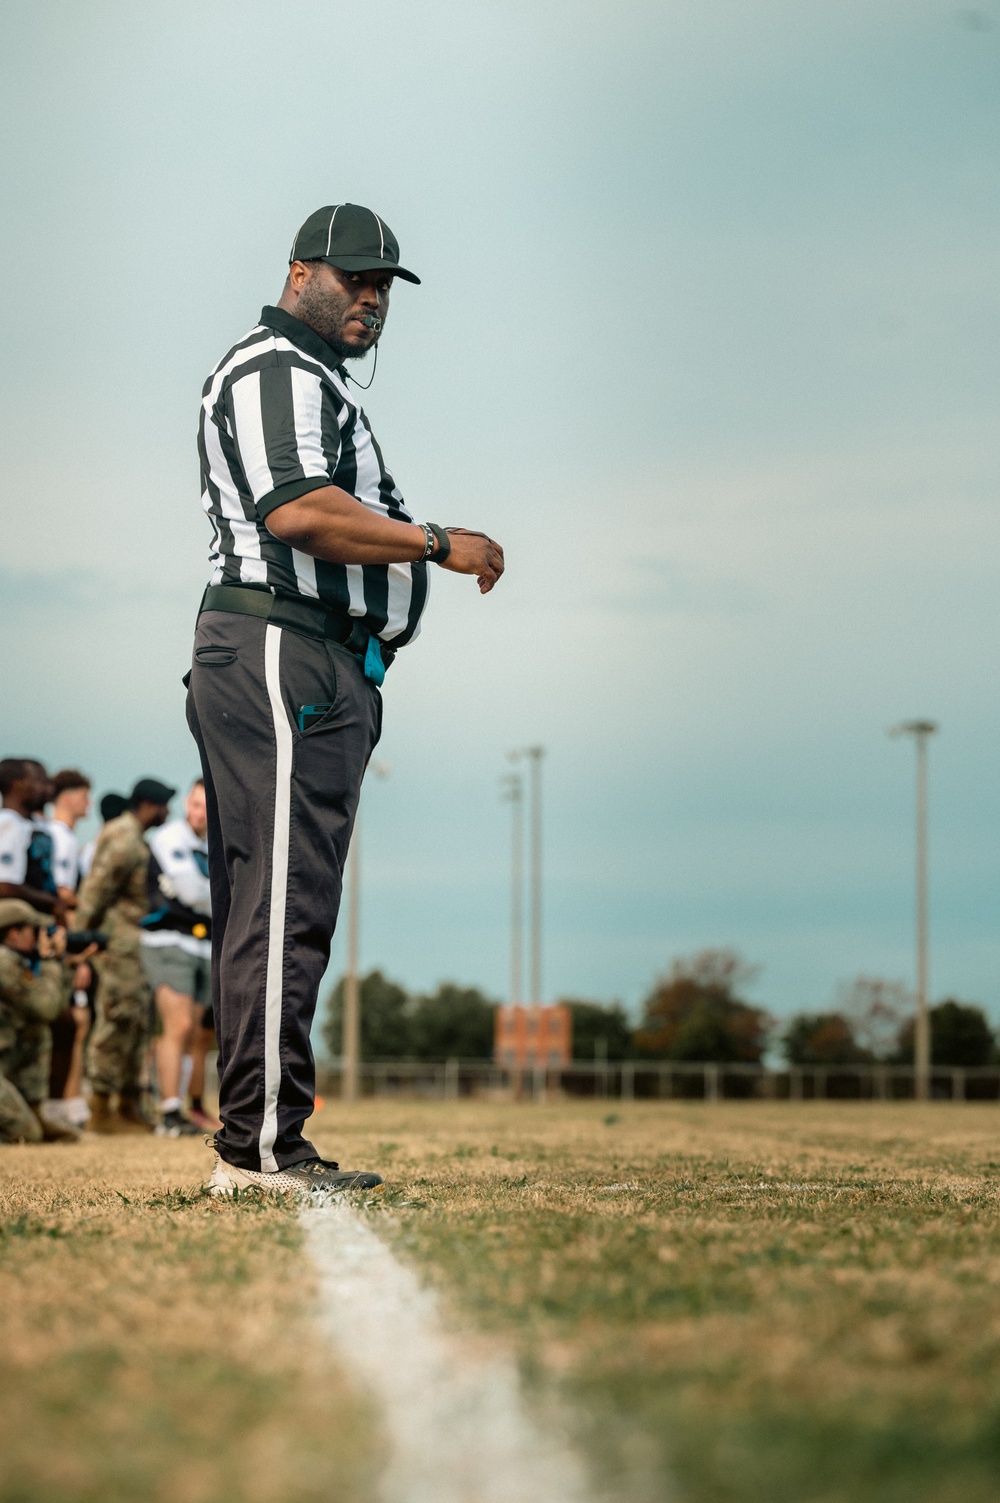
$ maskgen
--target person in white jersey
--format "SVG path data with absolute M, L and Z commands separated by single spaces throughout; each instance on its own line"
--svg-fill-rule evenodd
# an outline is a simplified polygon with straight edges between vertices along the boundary
M 207 818 L 204 782 L 199 777 L 186 796 L 184 816 L 149 832 L 148 898 L 150 911 L 141 922 L 143 964 L 154 993 L 163 1033 L 156 1041 L 156 1062 L 162 1117 L 158 1132 L 166 1136 L 196 1135 L 201 1129 L 184 1114 L 181 1087 L 183 1061 L 211 998 L 211 900 L 208 876 Z
M 89 814 L 91 782 L 83 773 L 73 769 L 62 769 L 52 777 L 52 813 L 47 825 L 53 844 L 53 873 L 60 898 L 67 907 L 74 907 L 80 878 L 80 848 L 74 827 Z
M 83 1070 L 84 1048 L 92 1020 L 89 996 L 94 980 L 91 967 L 85 962 L 74 968 L 72 1002 L 52 1025 L 53 1045 L 50 1089 L 52 1098 L 47 1105 L 52 1115 L 58 1112 L 76 1128 L 84 1127 L 91 1114 L 83 1093 Z M 76 892 L 81 878 L 80 849 L 75 828 L 90 812 L 91 780 L 77 769 L 67 768 L 57 772 L 51 780 L 52 814 L 46 825 L 52 841 L 52 873 L 60 900 L 67 911 L 76 906 Z
M 47 835 L 36 820 L 48 799 L 50 791 L 48 777 L 42 764 L 31 758 L 4 758 L 0 763 L 0 794 L 2 801 L 0 812 L 0 898 L 22 899 L 39 912 L 53 914 L 55 921 L 64 922 L 64 908 L 52 885 L 44 884 L 38 873 L 38 863 L 31 860 L 32 844 L 38 835 Z M 51 849 L 51 838 L 47 837 L 47 844 Z

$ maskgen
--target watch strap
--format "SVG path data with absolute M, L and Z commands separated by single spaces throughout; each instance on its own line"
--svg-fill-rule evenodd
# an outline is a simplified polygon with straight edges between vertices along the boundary
M 440 564 L 447 559 L 451 551 L 451 540 L 446 530 L 437 524 L 430 523 L 426 524 L 436 541 L 437 547 L 430 555 L 431 561 Z

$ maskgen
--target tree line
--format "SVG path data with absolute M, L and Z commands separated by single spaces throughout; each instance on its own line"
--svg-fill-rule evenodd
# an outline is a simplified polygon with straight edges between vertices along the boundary
M 799 1013 L 780 1028 L 768 1012 L 741 995 L 759 972 L 732 949 L 714 949 L 674 961 L 643 1000 L 641 1021 L 635 1026 L 622 1006 L 564 997 L 573 1017 L 573 1058 L 586 1061 L 636 1059 L 758 1064 L 774 1040 L 789 1064 L 810 1066 L 913 1061 L 913 1002 L 902 984 L 862 976 L 842 989 L 831 1012 Z M 476 988 L 443 982 L 434 992 L 413 994 L 375 969 L 361 979 L 361 1053 L 363 1060 L 489 1058 L 493 1052 L 495 1000 Z M 998 1061 L 1000 1050 L 982 1008 L 948 998 L 930 1009 L 932 1059 L 936 1065 L 969 1067 Z M 328 997 L 323 1029 L 324 1042 L 332 1056 L 341 1053 L 344 982 L 342 978 Z

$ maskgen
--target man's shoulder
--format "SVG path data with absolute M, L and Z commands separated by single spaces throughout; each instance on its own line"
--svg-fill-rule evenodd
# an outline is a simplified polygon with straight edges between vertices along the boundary
M 242 380 L 268 369 L 295 367 L 318 378 L 331 393 L 343 396 L 335 380 L 335 372 L 314 356 L 292 344 L 273 329 L 260 324 L 227 351 L 206 379 L 202 396 L 217 403 L 225 398 L 230 389 Z
M 99 854 L 105 857 L 116 857 L 120 859 L 145 855 L 147 849 L 143 840 L 141 829 L 134 815 L 127 811 L 123 814 L 107 822 L 98 838 L 95 856 Z
M 294 368 L 314 377 L 324 395 L 341 406 L 358 407 L 335 365 L 325 363 L 319 356 L 301 348 L 270 327 L 261 324 L 230 349 L 209 375 L 203 389 L 203 398 L 212 398 L 214 405 L 226 400 L 228 392 L 241 381 L 268 369 Z
M 257 359 L 274 346 L 274 332 L 259 323 L 249 331 L 228 350 L 212 369 L 204 383 L 203 396 L 210 395 L 214 387 L 221 389 L 222 383 L 230 377 L 232 371 L 240 369 L 247 362 Z
M 182 836 L 191 829 L 186 820 L 182 816 L 168 821 L 150 831 L 150 840 L 157 840 L 172 841 Z
M 148 833 L 146 838 L 149 846 L 160 861 L 172 855 L 185 853 L 189 850 L 194 837 L 186 819 L 180 818 L 170 821 Z
M 32 822 L 13 810 L 4 808 L 0 810 L 0 868 L 14 868 L 26 858 L 34 829 Z M 22 875 L 17 881 L 24 880 Z

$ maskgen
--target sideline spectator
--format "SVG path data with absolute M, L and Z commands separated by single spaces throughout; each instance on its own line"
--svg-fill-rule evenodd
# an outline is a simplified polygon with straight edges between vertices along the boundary
M 54 868 L 54 844 L 48 821 L 44 813 L 45 807 L 52 799 L 52 785 L 44 764 L 34 759 L 27 759 L 32 762 L 39 781 L 32 817 L 32 830 L 27 855 L 25 880 L 27 885 L 56 899 L 53 911 L 61 924 L 65 924 L 66 905 L 58 893 Z
M 76 1127 L 83 1127 L 89 1118 L 89 1108 L 83 1094 L 83 1067 L 84 1047 L 92 1020 L 89 992 L 93 989 L 93 971 L 85 961 L 76 967 L 73 978 L 72 1004 L 52 1023 L 52 1062 L 47 1115 L 60 1115 Z M 89 813 L 91 781 L 77 769 L 62 769 L 52 777 L 52 814 L 48 826 L 53 842 L 53 871 L 59 896 L 67 910 L 75 907 L 80 875 L 80 850 L 74 827 Z
M 64 1008 L 70 985 L 69 974 L 63 963 L 67 935 L 61 926 L 50 936 L 51 915 L 38 912 L 21 899 L 0 899 L 0 1142 L 76 1141 L 79 1135 L 69 1124 L 46 1120 L 41 1110 L 48 1088 L 51 1042 L 49 1023 Z
M 114 792 L 110 792 L 101 797 L 99 808 L 103 824 L 107 824 L 111 820 L 120 816 L 127 809 L 128 801 L 123 795 Z M 97 842 L 101 831 L 83 847 L 79 857 L 79 869 L 81 881 L 89 874 Z
M 80 848 L 75 832 L 75 825 L 89 814 L 91 782 L 84 774 L 74 769 L 62 769 L 51 780 L 52 798 L 52 814 L 48 824 L 53 843 L 53 871 L 59 896 L 67 906 L 75 906 L 77 889 L 80 878 Z
M 108 949 L 94 961 L 98 976 L 97 1019 L 88 1047 L 88 1072 L 92 1087 L 91 1128 L 102 1134 L 154 1131 L 140 1107 L 142 1066 L 151 1028 L 150 988 L 141 964 L 139 922 L 147 910 L 147 868 L 150 853 L 143 837 L 146 831 L 166 822 L 169 801 L 177 791 L 154 779 L 142 779 L 135 785 L 125 813 L 107 823 L 99 835 L 90 872 L 81 886 L 73 921 L 74 929 L 105 929 L 109 938 Z M 117 1106 L 112 1107 L 112 1095 L 117 1094 Z
M 157 1131 L 166 1136 L 198 1135 L 200 1126 L 184 1115 L 181 1093 L 182 1061 L 211 999 L 211 900 L 208 876 L 207 815 L 204 782 L 198 778 L 185 799 L 185 816 L 162 826 L 149 836 L 148 899 L 150 911 L 141 922 L 143 964 L 154 995 L 163 1031 L 156 1043 L 156 1070 L 161 1099 L 162 1121 Z
M 49 887 L 44 881 L 42 853 L 38 847 L 31 853 L 40 831 L 34 818 L 44 807 L 49 797 L 49 782 L 42 764 L 30 758 L 5 758 L 0 763 L 0 793 L 4 802 L 0 814 L 0 898 L 20 898 L 39 911 L 63 917 L 62 905 L 56 892 L 54 878 Z M 51 853 L 51 837 L 47 838 Z

